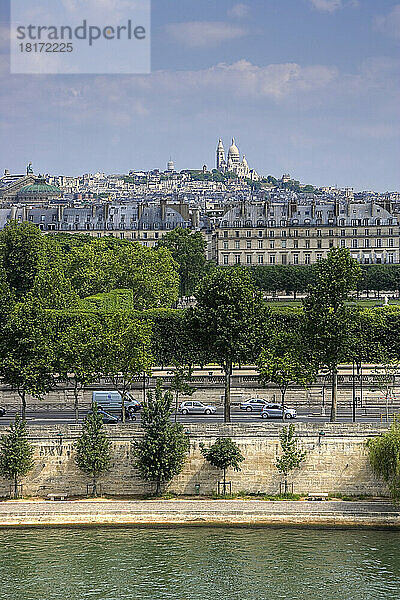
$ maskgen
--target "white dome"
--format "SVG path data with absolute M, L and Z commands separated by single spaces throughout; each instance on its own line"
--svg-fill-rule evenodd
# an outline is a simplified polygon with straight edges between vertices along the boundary
M 232 143 L 230 147 L 228 152 L 228 156 L 239 156 L 239 151 L 236 145 L 235 144 L 235 140 L 236 139 L 232 138 Z

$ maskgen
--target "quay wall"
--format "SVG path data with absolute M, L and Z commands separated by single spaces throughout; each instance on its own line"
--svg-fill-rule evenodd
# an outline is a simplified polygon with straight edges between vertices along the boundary
M 368 462 L 366 440 L 385 430 L 382 426 L 374 424 L 326 424 L 296 423 L 296 435 L 299 446 L 307 451 L 306 461 L 288 478 L 293 484 L 295 493 L 306 493 L 312 491 L 352 494 L 365 494 L 369 496 L 387 496 L 387 490 L 384 484 L 374 476 Z M 200 444 L 210 445 L 220 436 L 230 436 L 238 445 L 245 458 L 239 472 L 228 470 L 228 480 L 232 482 L 232 491 L 260 492 L 270 494 L 279 493 L 282 478 L 275 466 L 276 459 L 280 452 L 279 434 L 282 427 L 281 423 L 262 422 L 253 424 L 187 424 L 185 431 L 190 441 L 190 451 L 182 473 L 173 479 L 168 488 L 171 492 L 192 495 L 196 493 L 196 486 L 200 486 L 200 494 L 210 494 L 217 490 L 218 482 L 221 478 L 221 472 L 209 465 L 204 459 L 200 451 Z M 34 447 L 34 469 L 23 481 L 23 495 L 44 497 L 51 493 L 65 493 L 72 497 L 86 495 L 89 479 L 77 469 L 75 458 L 75 446 L 81 431 L 81 425 L 44 426 L 28 426 L 29 438 Z M 143 433 L 138 424 L 130 424 L 107 426 L 112 445 L 112 462 L 110 471 L 101 478 L 101 492 L 106 495 L 130 496 L 154 492 L 154 485 L 141 481 L 134 466 L 134 444 Z M 5 497 L 10 493 L 10 482 L 0 477 L 0 496 Z

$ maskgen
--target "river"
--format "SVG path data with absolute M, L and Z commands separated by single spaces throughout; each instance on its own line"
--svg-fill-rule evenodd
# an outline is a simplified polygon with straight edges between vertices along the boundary
M 101 528 L 0 530 L 0 600 L 213 600 L 400 600 L 400 533 L 392 531 L 280 529 L 262 528 Z

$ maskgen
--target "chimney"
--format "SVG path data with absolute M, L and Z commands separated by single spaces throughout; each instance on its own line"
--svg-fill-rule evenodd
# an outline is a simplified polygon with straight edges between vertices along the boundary
M 316 206 L 315 198 L 313 195 L 311 203 L 311 217 L 314 218 L 315 218 L 315 214 Z
M 335 217 L 338 217 L 339 215 L 339 200 L 337 196 L 336 195 L 334 202 L 334 213 Z
M 166 203 L 167 205 L 166 199 L 162 199 L 160 200 L 161 216 L 161 221 L 164 222 L 166 217 Z

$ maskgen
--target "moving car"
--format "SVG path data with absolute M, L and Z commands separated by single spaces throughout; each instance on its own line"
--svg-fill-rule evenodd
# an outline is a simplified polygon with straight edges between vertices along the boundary
M 102 417 L 102 419 L 104 424 L 114 424 L 119 422 L 119 418 L 115 416 L 108 413 L 102 409 L 98 408 L 98 412 Z M 92 414 L 92 410 L 88 410 L 88 414 Z
M 197 401 L 185 401 L 180 404 L 178 408 L 178 412 L 183 415 L 192 414 L 204 414 L 206 415 L 215 414 L 216 410 L 216 407 L 212 405 L 206 405 L 201 402 Z
M 260 416 L 264 419 L 273 418 L 282 418 L 283 410 L 282 405 L 276 404 L 266 404 L 263 408 Z M 295 409 L 285 407 L 284 410 L 285 415 L 285 419 L 293 419 L 297 417 L 297 413 Z
M 267 400 L 259 398 L 252 398 L 248 400 L 240 403 L 240 409 L 249 412 L 255 411 L 254 412 L 258 411 L 258 412 L 262 411 L 263 407 L 268 404 Z
M 111 414 L 118 414 L 118 416 L 122 416 L 122 399 L 121 394 L 117 391 L 113 390 L 111 391 L 93 391 L 92 396 L 92 404 L 96 403 L 98 407 Z M 126 417 L 133 419 L 135 413 L 141 409 L 141 403 L 136 400 L 129 394 L 124 403 Z

